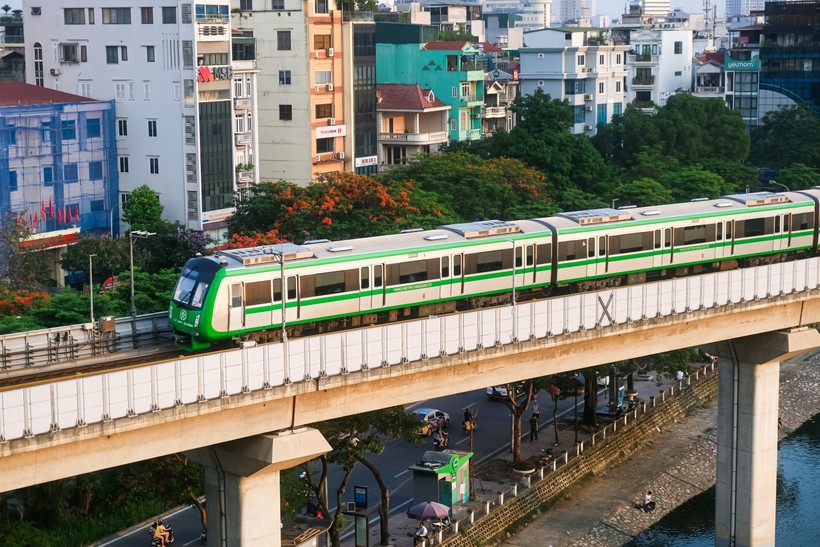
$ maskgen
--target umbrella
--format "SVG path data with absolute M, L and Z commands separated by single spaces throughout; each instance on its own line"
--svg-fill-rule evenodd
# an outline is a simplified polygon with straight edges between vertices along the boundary
M 430 501 L 426 501 L 415 505 L 409 508 L 407 512 L 408 517 L 419 520 L 443 519 L 448 517 L 450 509 L 449 507 L 440 503 Z

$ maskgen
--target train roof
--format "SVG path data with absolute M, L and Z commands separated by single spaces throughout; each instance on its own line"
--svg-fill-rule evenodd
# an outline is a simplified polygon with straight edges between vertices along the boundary
M 505 221 L 493 220 L 444 225 L 432 230 L 406 230 L 401 233 L 339 241 L 315 240 L 299 244 L 289 243 L 220 251 L 207 258 L 228 269 L 280 264 L 280 256 L 284 256 L 284 262 L 344 259 L 355 256 L 385 253 L 411 253 L 451 246 L 469 246 L 502 240 L 524 240 L 530 237 L 539 237 L 550 232 L 550 226 L 561 232 L 594 230 L 630 223 L 654 223 L 665 220 L 727 215 L 743 211 L 750 211 L 760 207 L 790 204 L 794 206 L 813 204 L 813 200 L 805 193 L 759 192 L 755 193 L 730 195 L 715 199 L 694 200 L 690 202 L 647 207 L 606 208 L 560 213 L 555 216 L 529 220 Z
M 597 226 L 604 228 L 624 223 L 654 223 L 665 220 L 722 216 L 757 210 L 763 206 L 782 206 L 789 204 L 796 206 L 814 204 L 813 200 L 805 194 L 794 192 L 757 192 L 753 193 L 727 195 L 716 199 L 699 199 L 688 202 L 644 207 L 625 206 L 617 209 L 607 208 L 563 213 L 559 213 L 552 217 L 537 219 L 552 226 L 560 232 L 576 231 Z

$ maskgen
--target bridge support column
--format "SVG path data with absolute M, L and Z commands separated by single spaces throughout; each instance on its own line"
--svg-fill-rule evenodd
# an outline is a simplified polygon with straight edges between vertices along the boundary
M 719 344 L 713 351 L 720 357 L 718 385 L 718 435 L 716 501 L 716 547 L 758 547 L 775 545 L 777 458 L 779 403 L 779 374 L 780 362 L 816 347 L 820 346 L 820 334 L 814 329 L 798 328 L 793 330 L 772 332 L 733 340 Z
M 209 544 L 225 547 L 239 547 L 243 545 L 263 545 L 277 547 L 281 545 L 280 498 L 280 470 L 287 469 L 318 456 L 330 450 L 330 446 L 318 430 L 306 428 L 296 430 L 255 436 L 186 452 L 193 460 L 205 466 L 207 522 Z

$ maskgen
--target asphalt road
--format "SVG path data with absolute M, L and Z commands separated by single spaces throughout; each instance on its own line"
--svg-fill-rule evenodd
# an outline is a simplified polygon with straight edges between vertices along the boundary
M 508 450 L 511 439 L 511 412 L 503 402 L 488 399 L 484 390 L 480 390 L 434 399 L 425 400 L 408 406 L 408 410 L 417 407 L 437 408 L 449 413 L 451 421 L 449 429 L 449 448 L 460 451 L 470 451 L 470 436 L 463 432 L 461 425 L 464 409 L 469 406 L 477 416 L 477 428 L 473 436 L 473 465 L 490 458 L 504 450 Z M 413 492 L 409 467 L 419 461 L 426 450 L 433 450 L 433 438 L 425 438 L 422 444 L 416 445 L 400 440 L 389 441 L 383 454 L 369 457 L 380 471 L 391 492 L 391 512 L 401 510 L 411 505 Z M 163 517 L 165 523 L 173 527 L 175 535 L 174 547 L 183 547 L 200 544 L 201 532 L 199 513 L 194 507 L 187 507 Z M 150 547 L 149 525 L 145 524 L 123 532 L 113 539 L 97 544 L 97 547 Z M 353 501 L 353 486 L 365 486 L 368 490 L 368 501 L 370 506 L 376 505 L 380 499 L 379 489 L 371 473 L 362 466 L 356 466 L 343 499 Z M 552 402 L 548 394 L 540 392 L 541 430 L 552 427 Z M 334 467 L 329 474 L 330 498 L 335 499 L 335 492 L 342 478 L 342 470 Z M 559 401 L 559 416 L 572 411 L 573 399 Z M 528 435 L 529 410 L 524 417 L 523 432 Z M 579 397 L 579 414 L 582 409 L 583 399 Z M 599 403 L 603 402 L 603 396 L 599 393 Z

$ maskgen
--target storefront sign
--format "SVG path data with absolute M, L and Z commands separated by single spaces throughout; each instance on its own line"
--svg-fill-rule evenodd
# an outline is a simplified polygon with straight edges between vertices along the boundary
M 334 126 L 316 127 L 316 138 L 329 138 L 342 136 L 346 136 L 346 125 L 337 125 L 339 126 Z
M 360 168 L 358 167 L 372 166 L 378 164 L 378 156 L 366 156 L 368 157 L 355 158 L 355 167 Z
M 199 66 L 197 74 L 197 82 L 205 82 L 217 80 L 230 80 L 233 76 L 233 68 L 230 66 L 214 66 L 216 67 Z
M 725 70 L 732 71 L 759 71 L 759 56 L 754 56 L 748 60 L 734 60 L 727 55 L 725 58 Z
M 216 222 L 225 220 L 229 218 L 234 214 L 235 210 L 234 208 L 229 208 L 225 209 L 205 212 L 202 213 L 203 218 L 202 220 L 203 224 L 212 222 Z

